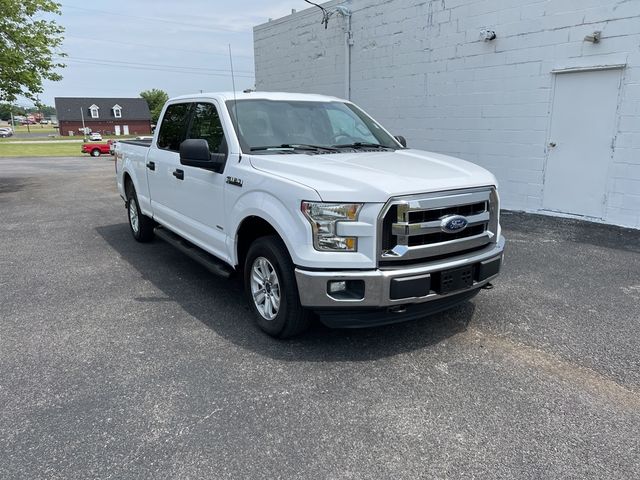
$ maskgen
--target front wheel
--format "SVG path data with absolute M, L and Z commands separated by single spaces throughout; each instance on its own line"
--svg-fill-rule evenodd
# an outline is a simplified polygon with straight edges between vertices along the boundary
M 280 338 L 286 338 L 294 336 L 308 328 L 311 320 L 311 312 L 306 310 L 300 305 L 294 271 L 294 267 L 288 252 L 282 240 L 277 235 L 258 238 L 251 246 L 247 255 L 244 268 L 245 289 L 250 306 L 259 327 L 269 335 Z

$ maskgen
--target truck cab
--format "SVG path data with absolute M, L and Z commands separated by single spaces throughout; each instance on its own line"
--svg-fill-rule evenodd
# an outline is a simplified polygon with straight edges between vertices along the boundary
M 128 210 L 129 225 L 135 240 L 148 241 L 156 235 L 175 244 L 219 274 L 242 274 L 249 303 L 259 326 L 272 336 L 287 337 L 303 331 L 314 315 L 331 327 L 363 327 L 422 317 L 467 301 L 499 274 L 504 245 L 499 223 L 499 201 L 495 177 L 486 170 L 464 160 L 405 147 L 404 139 L 395 137 L 354 103 L 329 96 L 266 92 L 232 93 L 197 94 L 171 99 L 164 108 L 152 141 L 119 141 L 115 150 L 118 188 Z

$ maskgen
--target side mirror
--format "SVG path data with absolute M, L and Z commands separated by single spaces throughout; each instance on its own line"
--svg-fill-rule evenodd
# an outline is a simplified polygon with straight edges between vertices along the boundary
M 179 151 L 180 155 L 180 164 L 219 172 L 223 166 L 227 157 L 227 153 L 210 153 L 208 141 L 204 139 L 187 139 L 181 143 Z
M 394 137 L 402 146 L 406 148 L 407 147 L 407 143 L 405 137 L 399 135 Z

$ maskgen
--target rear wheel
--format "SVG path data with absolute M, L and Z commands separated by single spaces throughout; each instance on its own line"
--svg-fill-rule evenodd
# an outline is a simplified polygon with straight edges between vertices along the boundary
M 288 252 L 282 240 L 276 236 L 267 236 L 257 239 L 249 248 L 244 269 L 245 288 L 249 303 L 259 327 L 269 335 L 280 338 L 286 338 L 294 336 L 305 330 L 310 324 L 312 314 L 300 305 L 294 271 L 294 267 Z
M 96 157 L 100 156 L 101 153 L 99 149 L 96 148 L 91 151 L 91 156 Z
M 153 220 L 141 213 L 135 189 L 131 183 L 129 183 L 126 189 L 127 203 L 128 217 L 130 229 L 134 239 L 140 242 L 148 242 L 152 240 L 154 224 Z

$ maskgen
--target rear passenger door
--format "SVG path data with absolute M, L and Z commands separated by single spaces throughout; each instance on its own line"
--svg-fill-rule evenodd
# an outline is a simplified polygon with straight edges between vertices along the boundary
M 179 225 L 189 239 L 207 251 L 225 260 L 229 259 L 226 247 L 226 233 L 224 195 L 225 179 L 223 172 L 227 162 L 218 172 L 200 168 L 183 165 L 177 167 L 183 171 L 183 179 L 178 186 L 174 199 L 175 203 L 173 207 L 179 215 Z M 191 117 L 185 139 L 206 139 L 211 153 L 224 153 L 228 155 L 228 148 L 224 129 L 218 111 L 217 105 L 212 101 L 193 103 Z
M 182 233 L 180 226 L 180 216 L 176 210 L 178 196 L 184 194 L 183 182 L 176 175 L 176 171 L 180 170 L 179 147 L 185 137 L 191 112 L 191 102 L 185 103 L 175 103 L 168 106 L 162 119 L 156 142 L 150 148 L 146 164 L 150 198 L 154 219 L 178 233 Z

